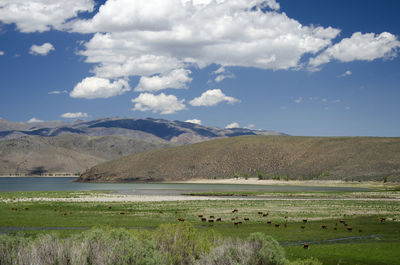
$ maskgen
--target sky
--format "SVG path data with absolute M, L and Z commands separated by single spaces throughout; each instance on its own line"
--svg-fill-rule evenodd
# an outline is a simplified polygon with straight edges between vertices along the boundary
M 224 128 L 244 127 L 253 129 L 274 130 L 292 135 L 323 136 L 367 136 L 400 137 L 400 59 L 398 55 L 400 47 L 400 1 L 394 0 L 266 0 L 9 0 L 0 0 L 0 117 L 7 120 L 35 122 L 57 120 L 95 119 L 105 117 L 156 118 L 185 121 Z

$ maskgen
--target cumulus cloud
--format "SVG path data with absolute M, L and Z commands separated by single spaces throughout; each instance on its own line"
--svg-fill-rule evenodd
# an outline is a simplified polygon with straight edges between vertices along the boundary
M 32 45 L 30 48 L 30 49 L 29 53 L 33 55 L 39 55 L 46 56 L 50 51 L 55 50 L 54 46 L 50 43 L 49 44 L 48 42 L 41 45 Z
M 192 80 L 189 76 L 192 72 L 189 70 L 180 69 L 176 69 L 164 75 L 160 75 L 149 77 L 141 77 L 138 86 L 133 90 L 141 92 L 149 91 L 147 92 L 153 92 L 161 90 L 168 88 L 183 89 L 187 87 L 186 84 Z
M 180 100 L 174 95 L 166 95 L 162 93 L 158 95 L 154 95 L 149 93 L 141 93 L 138 97 L 132 100 L 133 103 L 135 103 L 133 110 L 136 111 L 151 111 L 154 113 L 168 114 L 172 114 L 178 111 L 186 109 L 186 107 L 184 103 L 184 99 Z
M 216 105 L 221 102 L 225 101 L 231 104 L 238 102 L 240 102 L 241 101 L 237 99 L 232 97 L 227 96 L 219 89 L 211 89 L 213 90 L 208 90 L 205 92 L 199 97 L 197 97 L 190 101 L 189 104 L 193 106 L 212 106 Z
M 190 120 L 186 120 L 185 122 L 193 123 L 194 124 L 201 125 L 202 123 L 202 121 L 198 119 L 192 119 Z
M 176 69 L 187 69 L 193 65 L 201 68 L 211 64 L 231 66 L 255 67 L 265 69 L 289 69 L 299 67 L 302 56 L 306 54 L 315 54 L 331 44 L 331 40 L 338 35 L 339 30 L 329 27 L 304 26 L 297 21 L 278 11 L 280 5 L 274 0 L 218 0 L 214 1 L 200 0 L 193 1 L 183 0 L 114 0 L 105 2 L 93 18 L 85 20 L 74 20 L 69 23 L 72 32 L 95 33 L 91 40 L 85 43 L 80 54 L 86 57 L 86 62 L 96 64 L 93 70 L 97 77 L 110 78 L 117 78 L 129 76 L 148 76 L 157 75 L 158 79 Z M 222 75 L 216 81 L 220 81 L 232 75 Z
M 2 51 L 0 51 L 0 56 L 4 55 L 5 53 Z
M 31 123 L 36 123 L 45 122 L 42 120 L 38 119 L 34 117 L 30 119 L 26 122 Z
M 69 92 L 66 90 L 61 90 L 63 91 L 57 90 L 52 91 L 48 92 L 49 95 L 55 95 L 62 94 L 66 94 Z
M 62 29 L 64 21 L 77 16 L 79 12 L 87 11 L 92 12 L 94 5 L 94 0 L 67 0 L 69 1 L 61 0 L 2 0 L 0 4 L 0 21 L 6 24 L 10 24 L 15 23 L 17 28 L 22 32 L 26 33 L 38 31 L 41 32 L 50 30 L 51 28 Z
M 356 32 L 349 38 L 344 38 L 338 43 L 328 48 L 315 58 L 311 58 L 309 63 L 311 67 L 316 68 L 321 65 L 329 62 L 334 59 L 343 62 L 348 62 L 358 60 L 370 61 L 381 58 L 389 58 L 397 56 L 397 51 L 400 46 L 400 43 L 395 35 L 387 32 L 384 32 L 380 34 L 370 33 L 363 34 L 360 32 Z
M 344 77 L 352 75 L 352 72 L 349 70 L 346 71 L 346 72 L 340 75 L 337 76 L 339 77 Z
M 77 112 L 74 113 L 68 112 L 61 115 L 62 118 L 84 118 L 88 117 L 88 114 L 87 113 Z
M 80 82 L 75 86 L 73 90 L 70 94 L 71 97 L 76 98 L 84 98 L 88 99 L 101 98 L 108 98 L 114 96 L 123 94 L 131 89 L 127 80 L 122 79 L 111 82 L 107 79 L 96 77 L 87 77 Z
M 240 128 L 240 125 L 236 122 L 235 122 L 228 124 L 225 128 L 227 129 Z

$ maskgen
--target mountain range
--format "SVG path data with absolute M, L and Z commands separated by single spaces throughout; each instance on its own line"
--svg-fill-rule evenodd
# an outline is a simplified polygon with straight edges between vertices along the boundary
M 208 127 L 186 122 L 147 118 L 143 119 L 127 118 L 103 118 L 89 121 L 79 120 L 72 122 L 53 121 L 32 123 L 24 122 L 12 122 L 0 118 L 0 174 L 6 175 L 21 174 L 56 174 L 69 173 L 78 174 L 97 164 L 123 156 L 176 145 L 185 145 L 225 137 L 230 137 L 242 135 L 281 135 L 281 132 L 254 130 L 240 128 L 228 129 L 223 129 L 215 127 Z

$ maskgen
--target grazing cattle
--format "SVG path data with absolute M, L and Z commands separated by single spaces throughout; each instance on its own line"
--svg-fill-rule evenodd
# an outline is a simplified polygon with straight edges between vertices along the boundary
M 303 248 L 306 249 L 310 248 L 309 247 L 309 244 L 303 244 Z
M 108 209 L 112 209 L 111 205 L 110 207 L 109 205 Z
M 184 222 L 184 218 L 181 217 L 179 218 L 178 219 L 179 222 Z
M 217 221 L 221 222 L 222 220 L 222 218 L 217 218 L 216 221 L 219 222 Z
M 239 222 L 234 222 L 234 226 L 238 226 L 239 224 Z
M 267 224 L 271 224 L 272 222 L 268 220 L 267 223 Z
M 346 221 L 342 219 L 342 220 L 339 221 L 339 222 L 344 224 L 345 222 Z
M 363 232 L 362 229 L 359 229 L 358 232 L 361 232 L 359 233 Z
M 26 211 L 30 209 L 28 208 L 24 208 L 25 211 L 26 209 Z
M 275 227 L 279 227 L 281 225 L 279 224 L 275 224 Z
M 301 229 L 305 229 L 305 226 L 301 226 Z
M 57 211 L 56 207 L 55 209 L 54 207 L 54 211 Z
M 207 221 L 207 219 L 205 218 L 201 218 L 202 223 L 203 222 Z
M 348 232 L 349 231 L 352 231 L 352 227 L 347 227 Z
M 348 226 L 348 224 L 346 223 L 344 223 L 344 226 Z
M 268 213 L 266 213 L 262 215 L 264 217 L 268 216 Z
M 210 219 L 214 219 L 216 217 L 212 216 L 209 216 Z
M 249 221 L 249 219 L 250 218 L 246 217 L 245 216 L 244 221 Z
M 201 214 L 199 214 L 198 217 L 201 218 L 204 216 Z
M 383 217 L 382 217 L 378 219 L 380 220 L 379 221 L 382 223 L 387 219 Z
M 306 219 L 301 220 L 304 222 L 302 223 L 307 223 L 308 220 Z
M 236 220 L 236 218 L 231 218 L 232 221 Z
M 237 214 L 238 210 L 239 209 L 235 209 L 231 212 L 234 213 L 236 212 Z
M 62 214 L 65 216 L 68 214 L 66 213 Z
M 337 230 L 337 227 L 334 227 L 334 230 Z
M 120 212 L 120 215 L 124 215 L 126 213 L 124 212 Z
M 163 211 L 159 211 L 160 214 L 163 214 Z
M 242 224 L 242 221 L 237 222 L 240 224 Z
M 213 219 L 209 219 L 208 222 L 213 223 L 215 221 Z
M 264 213 L 260 211 L 257 213 L 260 214 L 260 215 Z
M 327 227 L 327 225 L 322 225 L 321 227 L 322 229 L 326 229 Z
M 288 219 L 288 216 L 283 217 L 286 219 Z

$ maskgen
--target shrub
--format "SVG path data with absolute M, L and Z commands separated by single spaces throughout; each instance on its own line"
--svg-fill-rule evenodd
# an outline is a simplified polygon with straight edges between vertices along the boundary
M 252 233 L 247 240 L 237 239 L 226 239 L 223 243 L 212 249 L 210 253 L 201 257 L 195 264 L 200 265 L 234 265 L 238 264 L 247 265 L 281 265 L 286 264 L 286 261 L 283 250 L 273 238 L 260 233 Z
M 207 232 L 201 233 L 192 225 L 188 223 L 182 223 L 175 225 L 171 224 L 161 225 L 155 233 L 154 238 L 158 249 L 167 257 L 167 264 L 193 264 L 193 261 L 199 258 L 204 253 L 208 253 L 210 250 L 219 239 L 213 230 Z
M 267 177 L 265 173 L 259 171 L 258 173 L 257 171 L 257 176 L 259 180 L 267 179 Z

